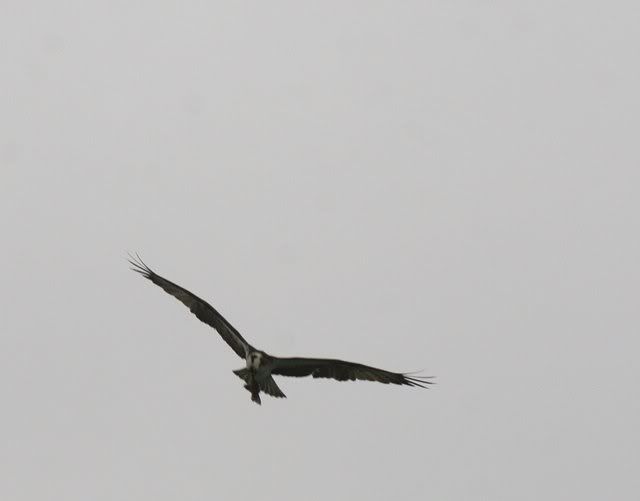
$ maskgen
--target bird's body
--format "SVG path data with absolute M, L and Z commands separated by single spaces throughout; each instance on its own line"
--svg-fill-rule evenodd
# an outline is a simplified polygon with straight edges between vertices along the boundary
M 132 269 L 157 285 L 187 306 L 196 317 L 216 330 L 238 356 L 245 360 L 245 367 L 232 371 L 245 382 L 244 386 L 251 394 L 252 401 L 261 404 L 260 393 L 262 392 L 277 398 L 285 397 L 273 378 L 274 375 L 298 377 L 311 376 L 315 378 L 331 378 L 339 381 L 354 380 L 365 380 L 424 388 L 432 382 L 423 377 L 415 377 L 402 373 L 395 373 L 357 363 L 331 359 L 299 358 L 285 358 L 272 356 L 251 346 L 233 326 L 218 312 L 210 305 L 187 290 L 167 280 L 154 272 L 137 256 L 130 259 Z
M 245 387 L 251 394 L 252 400 L 260 405 L 261 401 L 259 395 L 261 388 L 271 377 L 271 372 L 272 366 L 270 363 L 271 357 L 260 351 L 249 352 L 246 358 L 246 368 L 233 371 L 240 377 L 246 381 Z

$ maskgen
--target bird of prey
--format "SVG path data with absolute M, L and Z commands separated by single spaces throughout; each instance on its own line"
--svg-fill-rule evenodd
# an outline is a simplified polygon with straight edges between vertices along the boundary
M 145 264 L 137 254 L 129 259 L 132 269 L 155 284 L 187 306 L 198 319 L 214 328 L 237 355 L 246 361 L 246 366 L 233 372 L 245 382 L 244 388 L 251 392 L 251 401 L 261 404 L 260 392 L 279 398 L 286 397 L 273 379 L 272 375 L 299 377 L 311 376 L 315 378 L 331 378 L 339 381 L 356 380 L 376 381 L 381 383 L 426 388 L 431 382 L 429 377 L 415 377 L 405 373 L 396 373 L 357 363 L 333 359 L 309 358 L 284 358 L 272 356 L 250 345 L 234 327 L 212 306 L 189 291 L 158 275 Z

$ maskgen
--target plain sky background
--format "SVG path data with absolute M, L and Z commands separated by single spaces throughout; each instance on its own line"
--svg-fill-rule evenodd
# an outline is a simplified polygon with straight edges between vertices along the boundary
M 554 1 L 299 2 L 133 1 L 4 2 L 0 9 L 0 219 L 1 223 L 0 350 L 0 497 L 4 500 L 376 500 L 632 500 L 640 497 L 639 367 L 640 217 L 640 8 L 636 2 Z M 156 271 L 213 303 L 253 344 L 274 354 L 339 357 L 399 371 L 422 370 L 439 382 L 429 391 L 372 384 L 279 378 L 286 400 L 266 398 L 258 408 L 231 371 L 244 365 L 219 337 L 174 299 L 127 269 L 126 251 L 137 251 Z

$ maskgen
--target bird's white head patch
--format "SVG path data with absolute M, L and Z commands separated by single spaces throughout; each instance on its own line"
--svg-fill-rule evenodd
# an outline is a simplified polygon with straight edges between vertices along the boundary
M 247 359 L 247 368 L 252 369 L 257 369 L 261 366 L 262 360 L 262 353 L 257 352 L 253 352 L 248 354 Z

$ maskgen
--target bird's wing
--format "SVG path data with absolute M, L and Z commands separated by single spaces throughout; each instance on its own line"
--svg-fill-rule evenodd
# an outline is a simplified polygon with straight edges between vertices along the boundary
M 206 302 L 187 290 L 154 273 L 136 254 L 135 258 L 131 255 L 129 261 L 132 266 L 132 270 L 138 273 L 160 287 L 166 292 L 172 295 L 190 309 L 190 310 L 198 319 L 214 328 L 239 357 L 244 359 L 249 351 L 253 351 L 252 347 L 228 321 L 214 308 Z
M 433 383 L 426 377 L 415 377 L 402 373 L 396 373 L 356 363 L 331 359 L 297 358 L 276 358 L 273 362 L 272 374 L 277 375 L 299 377 L 311 376 L 315 378 L 331 378 L 339 381 L 358 380 L 376 381 L 386 384 L 393 384 L 423 387 Z

